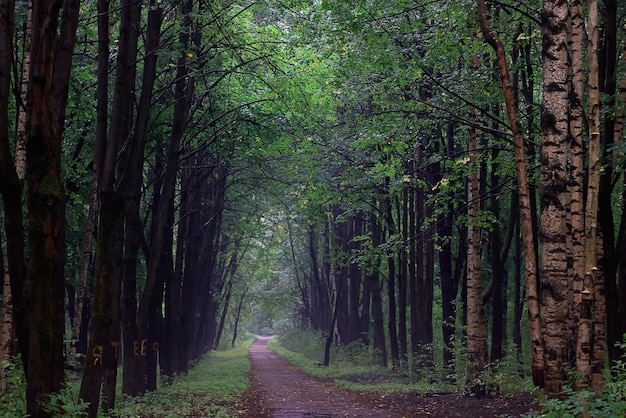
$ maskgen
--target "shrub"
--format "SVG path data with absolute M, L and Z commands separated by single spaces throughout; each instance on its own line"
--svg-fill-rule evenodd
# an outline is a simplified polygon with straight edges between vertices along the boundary
M 26 415 L 26 401 L 25 397 L 26 387 L 26 383 L 20 359 L 16 356 L 2 362 L 1 366 L 5 375 L 7 384 L 4 393 L 1 393 L 2 401 L 0 404 L 0 416 L 13 417 L 22 417 Z
M 615 362 L 611 367 L 605 371 L 603 378 L 602 393 L 596 393 L 588 389 L 578 389 L 568 385 L 564 386 L 564 397 L 558 398 L 539 397 L 542 407 L 542 412 L 528 415 L 528 417 L 538 417 L 553 418 L 587 416 L 598 418 L 614 418 L 626 416 L 626 354 L 623 354 L 621 359 Z M 626 352 L 626 343 L 619 344 L 622 351 Z

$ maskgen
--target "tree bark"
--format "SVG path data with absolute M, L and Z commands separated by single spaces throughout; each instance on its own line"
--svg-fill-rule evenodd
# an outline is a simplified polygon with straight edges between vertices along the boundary
M 602 2 L 604 6 L 599 9 L 601 26 L 600 30 L 601 36 L 600 48 L 598 52 L 600 96 L 605 98 L 602 102 L 602 106 L 606 109 L 617 109 L 613 112 L 600 112 L 603 116 L 603 130 L 601 134 L 601 148 L 603 165 L 598 198 L 598 228 L 601 232 L 603 252 L 603 258 L 599 261 L 604 279 L 606 302 L 606 345 L 609 360 L 613 363 L 621 358 L 622 351 L 616 343 L 622 342 L 625 325 L 620 314 L 620 305 L 623 293 L 619 292 L 618 275 L 621 253 L 619 245 L 619 238 L 615 234 L 618 230 L 615 224 L 613 207 L 615 187 L 618 183 L 617 177 L 622 174 L 618 163 L 619 157 L 615 150 L 611 151 L 611 147 L 621 139 L 621 132 L 623 125 L 623 113 L 620 109 L 621 101 L 618 85 L 617 72 L 619 62 L 617 48 L 618 44 L 617 11 L 617 0 L 608 0 Z
M 567 243 L 566 212 L 569 196 L 567 188 L 568 138 L 568 110 L 569 102 L 567 36 L 568 6 L 566 2 L 551 0 L 544 0 L 542 17 L 543 37 L 543 98 L 542 114 L 541 181 L 540 190 L 541 208 L 539 236 L 541 241 L 541 309 L 542 329 L 544 340 L 543 352 L 545 388 L 548 393 L 556 394 L 561 392 L 563 383 L 567 377 L 565 371 L 571 364 L 570 333 L 568 327 L 569 294 L 570 290 L 567 263 Z
M 526 164 L 525 149 L 522 127 L 517 112 L 515 101 L 515 96 L 509 73 L 505 50 L 503 44 L 492 32 L 487 21 L 485 0 L 477 0 L 478 10 L 478 19 L 483 36 L 496 52 L 506 108 L 507 115 L 514 138 L 514 153 L 517 177 L 521 230 L 524 247 L 524 259 L 526 290 L 526 298 L 528 307 L 532 360 L 532 371 L 534 384 L 540 387 L 544 387 L 544 369 L 543 340 L 540 317 L 537 271 L 537 249 L 535 245 L 535 235 L 533 225 L 532 197 L 528 183 Z
M 130 122 L 132 111 L 137 43 L 136 29 L 132 15 L 134 2 L 130 0 L 123 0 L 121 10 L 122 16 L 121 20 L 115 84 L 109 136 L 106 144 L 96 144 L 102 148 L 102 160 L 100 164 L 100 208 L 96 249 L 96 280 L 93 301 L 93 312 L 90 325 L 89 342 L 79 396 L 89 404 L 89 417 L 95 417 L 99 406 L 101 389 L 104 370 L 104 350 L 117 350 L 119 341 L 115 340 L 111 341 L 111 333 L 116 317 L 115 307 L 117 303 L 114 299 L 119 288 L 119 278 L 122 273 L 115 257 L 116 242 L 124 237 L 117 237 L 120 223 L 123 218 L 123 202 L 116 179 L 116 171 L 119 152 L 122 140 L 126 138 L 130 129 Z M 106 5 L 100 5 L 101 10 Z
M 128 127 L 132 140 L 125 155 L 125 162 L 119 184 L 119 189 L 125 201 L 125 236 L 123 300 L 124 352 L 124 362 L 123 393 L 137 396 L 145 391 L 145 365 L 147 349 L 141 349 L 147 345 L 147 324 L 140 324 L 139 315 L 137 311 L 137 293 L 136 276 L 139 246 L 139 238 L 142 226 L 140 218 L 140 206 L 143 166 L 142 162 L 144 158 L 156 71 L 157 52 L 160 36 L 161 10 L 151 2 L 148 14 L 148 20 L 141 94 L 133 131 Z M 141 11 L 136 5 L 129 9 L 129 20 L 132 26 L 139 26 Z M 151 283 L 147 276 L 144 294 Z M 154 262 L 151 255 L 147 257 L 149 263 Z M 128 72 L 135 72 L 135 67 L 129 68 Z M 159 196 L 158 189 L 153 195 Z M 139 35 L 133 31 L 132 36 Z M 127 111 L 132 114 L 132 108 Z
M 69 85 L 70 72 L 78 18 L 78 1 L 67 0 L 54 2 L 38 1 L 33 3 L 33 27 L 40 29 L 32 33 L 31 56 L 31 65 L 27 103 L 26 166 L 28 225 L 28 262 L 26 286 L 29 290 L 26 302 L 29 307 L 29 325 L 27 383 L 26 393 L 28 413 L 34 416 L 49 416 L 43 409 L 48 394 L 59 391 L 64 381 L 63 354 L 64 322 L 65 196 L 61 170 L 61 147 Z
M 13 313 L 10 286 L 10 281 L 8 273 L 8 268 L 1 246 L 0 249 L 0 274 L 3 279 L 2 284 L 2 313 L 0 327 L 0 365 L 8 360 L 13 353 L 11 351 L 13 331 Z M 7 376 L 5 367 L 0 367 L 0 394 L 5 394 L 7 389 Z
M 584 87 L 583 54 L 582 45 L 583 41 L 583 27 L 582 2 L 578 0 L 570 3 L 570 47 L 572 71 L 572 78 L 570 114 L 569 118 L 571 139 L 570 148 L 570 182 L 569 221 L 571 225 L 572 286 L 573 292 L 573 331 L 576 344 L 576 368 L 585 377 L 578 382 L 579 386 L 587 386 L 589 381 L 590 367 L 590 353 L 588 349 L 591 336 L 590 315 L 589 309 L 583 309 L 583 296 L 585 273 L 585 243 L 584 175 L 584 155 L 583 140 L 584 112 L 583 105 Z
M 470 160 L 468 164 L 469 173 L 468 188 L 468 218 L 469 222 L 468 229 L 467 252 L 467 331 L 468 375 L 467 388 L 469 392 L 475 395 L 482 395 L 485 391 L 484 383 L 480 376 L 488 362 L 487 347 L 487 333 L 482 300 L 481 251 L 481 228 L 478 220 L 480 215 L 480 184 L 478 164 L 478 151 L 480 144 L 478 133 L 475 128 L 470 127 L 469 140 L 469 156 Z M 479 113 L 478 109 L 472 109 L 470 117 L 474 123 L 478 124 Z
M 606 326 L 606 307 L 604 293 L 604 278 L 598 258 L 599 249 L 598 238 L 598 214 L 601 162 L 600 158 L 601 138 L 600 89 L 600 79 L 598 58 L 600 41 L 598 15 L 598 0 L 589 0 L 587 21 L 588 41 L 587 59 L 588 65 L 589 135 L 588 152 L 588 160 L 585 217 L 585 270 L 590 273 L 593 280 L 592 291 L 594 303 L 593 343 L 591 354 L 591 383 L 595 391 L 600 390 L 605 360 Z
M 379 260 L 375 256 L 369 269 L 370 271 L 367 278 L 369 282 L 369 287 L 371 298 L 371 305 L 373 325 L 373 331 L 374 335 L 373 340 L 374 360 L 376 364 L 387 367 L 387 353 L 384 328 L 384 318 L 382 300 L 382 294 L 378 269 L 379 267 Z M 372 238 L 372 242 L 373 248 L 378 248 L 382 242 L 381 231 L 375 215 L 371 212 L 370 217 L 370 223 Z
M 386 258 L 388 266 L 387 288 L 388 316 L 388 323 L 387 327 L 389 334 L 391 358 L 392 362 L 392 369 L 397 370 L 400 366 L 400 354 L 397 330 L 397 314 L 396 291 L 396 277 L 395 254 L 388 254 Z M 387 239 L 395 239 L 396 230 L 393 218 L 390 198 L 386 196 L 382 199 L 381 208 L 387 223 Z

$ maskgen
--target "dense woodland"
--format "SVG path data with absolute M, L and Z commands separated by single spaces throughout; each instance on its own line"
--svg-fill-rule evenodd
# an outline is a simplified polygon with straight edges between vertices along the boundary
M 224 0 L 95 0 L 0 0 L 0 206 L 3 291 L 0 359 L 20 359 L 26 375 L 28 411 L 34 417 L 48 416 L 40 401 L 62 389 L 67 372 L 81 375 L 80 397 L 90 404 L 90 417 L 114 407 L 118 372 L 124 393 L 136 396 L 156 388 L 160 376 L 172 377 L 185 372 L 207 351 L 236 343 L 238 332 L 292 326 L 312 329 L 326 340 L 325 365 L 331 361 L 330 350 L 356 343 L 369 347 L 374 363 L 427 376 L 435 366 L 456 370 L 463 352 L 468 393 L 485 391 L 480 373 L 506 356 L 517 358 L 533 384 L 556 396 L 574 378 L 578 387 L 601 391 L 603 368 L 623 355 L 618 346 L 626 329 L 626 197 L 624 123 L 626 96 L 626 4 L 616 0 L 471 1 L 363 0 L 272 1 Z

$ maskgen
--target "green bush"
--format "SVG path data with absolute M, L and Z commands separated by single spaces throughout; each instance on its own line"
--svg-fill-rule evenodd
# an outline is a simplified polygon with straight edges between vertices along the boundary
M 25 396 L 26 386 L 26 382 L 20 359 L 16 357 L 2 362 L 1 366 L 8 382 L 4 393 L 0 393 L 2 400 L 0 403 L 0 416 L 7 417 L 21 417 L 26 416 L 26 400 Z
M 67 416 L 79 418 L 84 417 L 88 417 L 88 411 L 89 403 L 87 403 L 78 397 L 78 386 L 76 385 L 72 386 L 67 383 L 60 392 L 51 394 L 47 402 L 43 406 L 44 411 L 51 413 L 53 417 L 62 416 Z
M 542 412 L 528 415 L 528 417 L 538 417 L 553 418 L 587 416 L 595 418 L 616 418 L 626 416 L 626 353 L 621 360 L 616 361 L 611 368 L 606 370 L 603 377 L 602 392 L 596 393 L 588 389 L 578 389 L 568 385 L 563 388 L 564 396 L 559 398 L 540 397 L 540 403 L 542 407 Z M 622 352 L 626 352 L 626 343 L 619 343 Z

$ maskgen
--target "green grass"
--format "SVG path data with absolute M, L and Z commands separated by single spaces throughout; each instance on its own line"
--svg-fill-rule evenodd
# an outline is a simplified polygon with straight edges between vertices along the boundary
M 249 338 L 247 342 L 234 349 L 213 351 L 201 358 L 189 371 L 187 375 L 175 377 L 171 385 L 160 384 L 158 390 L 139 397 L 131 397 L 120 394 L 121 382 L 121 370 L 118 374 L 118 395 L 115 409 L 106 414 L 98 413 L 101 418 L 131 418 L 218 417 L 237 418 L 245 408 L 243 395 L 249 387 L 250 364 L 248 358 L 248 349 L 253 340 Z M 2 394 L 3 402 L 0 403 L 0 417 L 18 417 L 25 416 L 25 381 L 19 360 L 13 359 L 0 365 L 7 371 L 8 377 L 7 393 Z M 76 417 L 86 416 L 86 404 L 77 399 L 80 382 L 80 376 L 70 377 L 63 391 L 53 395 L 50 412 L 55 416 L 62 415 Z
M 156 392 L 147 394 L 141 397 L 120 397 L 116 405 L 116 409 L 106 416 L 111 417 L 157 417 L 161 418 L 176 417 L 236 417 L 240 415 L 243 407 L 242 402 L 243 394 L 249 387 L 250 366 L 247 355 L 249 343 L 236 348 L 224 351 L 214 351 L 205 356 L 191 369 L 187 375 L 176 377 L 171 386 L 162 385 Z
M 288 345 L 291 349 L 292 344 L 285 344 L 280 340 L 275 340 L 270 343 L 270 347 L 279 355 L 308 375 L 323 379 L 331 380 L 340 388 L 356 391 L 372 391 L 389 393 L 394 392 L 415 392 L 420 393 L 449 392 L 455 389 L 450 385 L 412 378 L 407 370 L 396 371 L 372 363 L 370 351 L 361 347 L 354 349 L 349 348 L 338 352 L 334 352 L 329 367 L 324 367 L 321 363 L 321 357 L 324 351 L 317 351 L 317 355 L 312 355 L 308 350 L 300 351 L 300 347 L 294 347 L 297 351 L 293 351 L 284 346 Z

